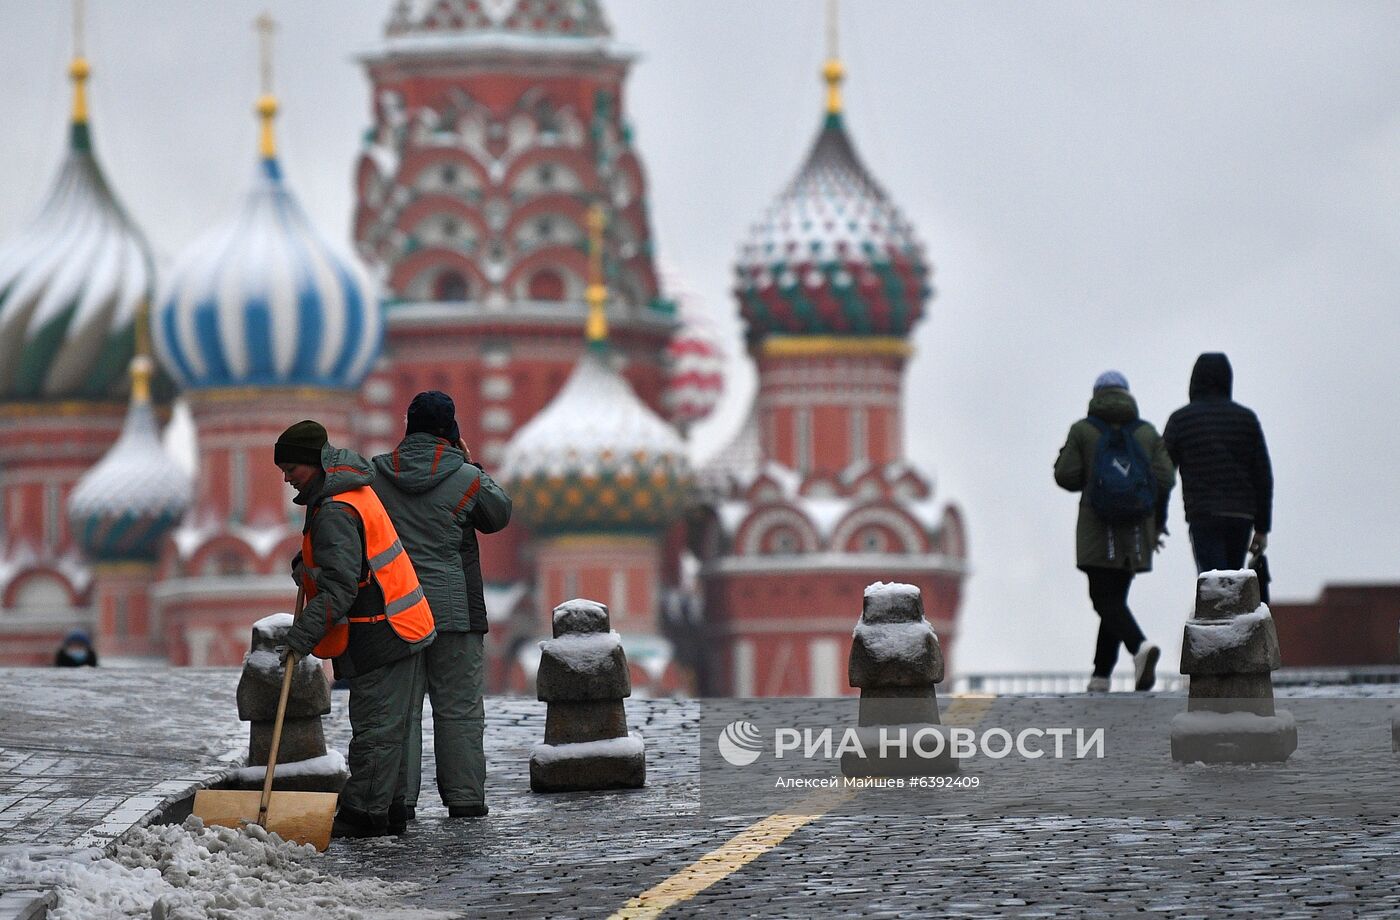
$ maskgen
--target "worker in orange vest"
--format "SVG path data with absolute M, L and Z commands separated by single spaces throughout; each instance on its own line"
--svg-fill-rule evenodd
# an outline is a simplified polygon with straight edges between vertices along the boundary
M 349 711 L 352 733 L 348 757 L 350 774 L 343 791 L 331 835 L 339 837 L 367 837 L 402 833 L 406 823 L 403 754 L 413 689 L 419 678 L 423 649 L 436 638 L 433 616 L 412 565 L 385 510 L 370 486 L 374 471 L 359 454 L 330 446 L 324 426 L 310 420 L 296 423 L 279 436 L 274 449 L 274 461 L 297 492 L 295 502 L 306 507 L 302 548 L 293 561 L 293 575 L 305 592 L 306 604 L 287 635 L 288 657 L 312 655 L 333 659 L 336 678 L 347 678 L 350 685 Z

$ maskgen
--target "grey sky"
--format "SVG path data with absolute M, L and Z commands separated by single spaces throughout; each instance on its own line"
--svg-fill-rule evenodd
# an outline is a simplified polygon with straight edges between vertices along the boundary
M 905 398 L 907 451 L 968 514 L 974 571 L 964 606 L 957 665 L 964 669 L 1089 669 L 1096 621 L 1073 563 L 1074 497 L 1055 489 L 1050 467 L 1071 420 L 1083 413 L 1094 376 L 1110 366 L 1126 373 L 1146 417 L 1158 424 L 1185 399 L 1190 365 L 1201 350 L 1227 350 L 1236 368 L 1236 397 L 1259 411 L 1273 452 L 1278 489 L 1271 557 L 1277 598 L 1308 598 L 1326 581 L 1394 578 L 1399 540 L 1394 352 L 1400 337 L 1400 22 L 1394 3 L 950 3 L 850 0 L 841 19 L 850 125 L 864 158 L 919 230 L 935 267 L 936 297 L 916 333 Z M 820 121 L 821 3 L 697 0 L 605 0 L 618 38 L 641 52 L 626 102 L 649 173 L 657 250 L 698 293 L 738 353 L 736 309 L 728 292 L 735 249 L 751 222 L 797 167 Z M 96 146 L 119 192 L 164 259 L 235 206 L 251 178 L 255 152 L 256 40 L 250 24 L 263 3 L 93 0 L 87 28 Z M 378 38 L 390 0 L 320 3 L 275 2 L 281 146 L 289 180 L 325 232 L 348 235 L 352 168 L 369 111 L 366 83 L 352 55 Z M 0 172 L 0 233 L 9 236 L 32 212 L 58 163 L 67 109 L 68 5 L 2 0 Z M 1146 630 L 1173 662 L 1195 575 L 1177 497 L 1168 549 L 1131 597 Z M 739 360 L 725 412 L 697 432 L 712 451 L 728 438 L 752 392 L 753 372 Z

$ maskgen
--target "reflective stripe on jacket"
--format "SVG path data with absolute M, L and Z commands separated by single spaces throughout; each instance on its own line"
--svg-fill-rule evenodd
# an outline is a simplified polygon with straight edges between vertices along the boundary
M 351 505 L 359 515 L 364 528 L 365 546 L 369 575 L 379 586 L 384 598 L 384 614 L 372 617 L 346 617 L 344 612 L 334 613 L 335 619 L 328 623 L 325 637 L 315 646 L 314 653 L 321 658 L 332 658 L 345 653 L 348 644 L 350 624 L 370 623 L 386 619 L 396 635 L 406 642 L 415 643 L 427 638 L 434 630 L 433 616 L 410 559 L 380 501 L 370 487 L 362 486 L 333 495 L 333 500 Z M 310 573 L 315 564 L 309 526 L 302 537 L 303 585 L 308 599 L 315 597 L 318 589 Z

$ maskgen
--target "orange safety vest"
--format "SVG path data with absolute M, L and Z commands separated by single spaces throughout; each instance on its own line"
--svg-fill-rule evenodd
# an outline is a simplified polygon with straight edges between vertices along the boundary
M 370 487 L 362 486 L 333 496 L 327 500 L 348 503 L 358 512 L 364 529 L 369 575 L 360 585 L 363 590 L 372 580 L 378 583 L 384 597 L 384 613 L 373 617 L 347 617 L 345 611 L 327 611 L 328 622 L 325 637 L 315 646 L 314 654 L 324 659 L 342 655 L 347 650 L 350 624 L 387 620 L 396 634 L 406 642 L 413 643 L 426 638 L 434 632 L 434 619 L 412 564 L 383 505 Z M 318 589 L 310 573 L 315 565 L 309 525 L 302 536 L 303 586 L 308 600 L 316 596 Z

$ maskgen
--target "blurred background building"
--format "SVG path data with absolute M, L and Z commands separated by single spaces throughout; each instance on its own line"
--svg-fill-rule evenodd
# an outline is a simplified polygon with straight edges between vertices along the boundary
M 5 530 L 0 559 L 0 664 L 44 664 L 69 630 L 93 630 L 104 663 L 238 664 L 253 620 L 290 606 L 289 559 L 299 546 L 301 513 L 269 458 L 275 436 L 292 420 L 318 418 L 337 442 L 372 456 L 395 447 L 409 399 L 425 388 L 451 393 L 472 454 L 515 495 L 517 516 L 507 531 L 481 539 L 487 590 L 491 689 L 527 689 L 554 604 L 581 595 L 609 604 L 642 692 L 761 695 L 845 693 L 845 648 L 865 584 L 882 579 L 917 583 L 946 652 L 952 653 L 968 548 L 961 515 L 903 455 L 901 388 L 910 332 L 931 298 L 930 267 L 913 230 L 859 159 L 842 110 L 842 66 L 832 41 L 824 109 L 809 157 L 741 244 L 734 285 L 760 387 L 736 440 L 697 471 L 685 434 L 721 400 L 726 349 L 680 282 L 659 273 L 648 216 L 646 176 L 625 115 L 625 85 L 634 54 L 614 39 L 598 0 L 399 0 L 375 49 L 363 56 L 373 116 L 353 171 L 357 200 L 349 248 L 306 218 L 277 159 L 270 21 L 265 19 L 261 135 L 252 187 L 239 211 L 190 244 L 158 285 L 145 242 L 100 173 L 83 95 L 89 65 L 76 48 L 71 143 L 57 183 L 33 224 L 0 253 L 0 482 Z M 192 482 L 164 450 L 157 432 L 177 393 L 190 413 L 198 444 Z

